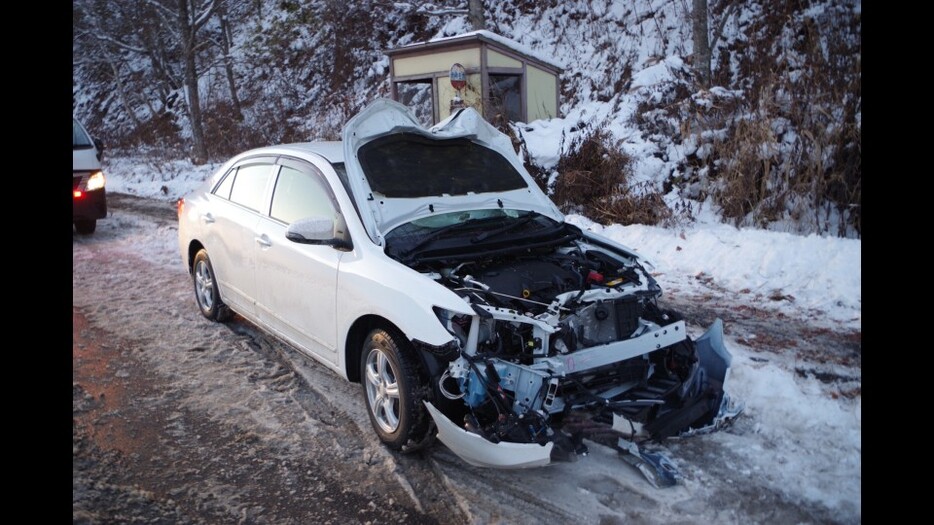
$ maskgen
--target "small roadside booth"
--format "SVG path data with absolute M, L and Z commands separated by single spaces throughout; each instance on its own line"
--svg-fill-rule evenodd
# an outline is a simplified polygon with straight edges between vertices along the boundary
M 446 118 L 457 108 L 468 106 L 476 109 L 490 122 L 497 123 L 503 120 L 526 122 L 538 119 L 558 117 L 561 65 L 512 40 L 488 31 L 476 31 L 459 35 L 405 46 L 385 51 L 390 59 L 390 78 L 393 99 L 412 108 L 423 125 L 432 125 Z

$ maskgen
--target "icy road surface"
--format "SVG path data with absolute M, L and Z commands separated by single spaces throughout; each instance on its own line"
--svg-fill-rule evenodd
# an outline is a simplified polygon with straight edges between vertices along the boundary
M 590 454 L 576 462 L 523 471 L 485 471 L 465 464 L 439 444 L 420 454 L 405 457 L 382 448 L 369 425 L 359 388 L 237 317 L 227 324 L 212 324 L 198 314 L 187 273 L 178 260 L 174 203 L 115 194 L 108 196 L 111 214 L 90 237 L 73 236 L 73 319 L 73 516 L 76 522 L 305 523 L 699 523 L 857 523 L 861 521 L 861 335 L 850 326 L 810 327 L 786 312 L 743 303 L 712 281 L 664 296 L 668 304 L 683 311 L 695 336 L 717 316 L 727 323 L 727 343 L 734 356 L 731 392 L 746 402 L 746 413 L 734 426 L 720 433 L 666 441 L 662 447 L 686 475 L 678 487 L 656 490 L 609 448 L 589 442 Z

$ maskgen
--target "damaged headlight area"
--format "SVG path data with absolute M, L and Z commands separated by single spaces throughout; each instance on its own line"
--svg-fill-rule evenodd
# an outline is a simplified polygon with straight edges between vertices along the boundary
M 458 294 L 474 311 L 470 316 L 435 307 L 438 320 L 453 336 L 452 343 L 442 348 L 422 348 L 446 364 L 435 378 L 439 400 L 426 403 L 438 429 L 438 438 L 463 459 L 474 465 L 503 468 L 520 468 L 544 465 L 555 459 L 572 460 L 587 451 L 582 438 L 612 437 L 612 444 L 663 475 L 670 465 L 639 450 L 637 443 L 718 428 L 740 412 L 724 390 L 732 360 L 722 341 L 722 325 L 718 319 L 698 341 L 691 340 L 679 315 L 658 308 L 659 286 L 635 256 L 581 237 L 553 246 L 468 260 L 454 252 L 451 257 L 436 256 L 430 261 L 414 261 L 412 266 Z

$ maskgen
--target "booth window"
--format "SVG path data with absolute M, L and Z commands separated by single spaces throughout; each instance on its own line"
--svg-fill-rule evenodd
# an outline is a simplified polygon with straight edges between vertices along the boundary
M 490 108 L 492 112 L 489 117 L 504 116 L 507 120 L 515 122 L 524 121 L 521 106 L 521 76 L 515 75 L 494 75 L 489 75 L 490 91 Z
M 413 110 L 419 122 L 425 126 L 430 126 L 434 124 L 432 79 L 399 82 L 395 83 L 399 102 Z

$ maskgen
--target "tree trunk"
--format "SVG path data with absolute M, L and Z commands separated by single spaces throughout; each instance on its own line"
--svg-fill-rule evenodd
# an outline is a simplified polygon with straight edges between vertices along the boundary
M 693 63 L 697 84 L 702 88 L 708 88 L 710 84 L 711 68 L 711 52 L 708 31 L 708 0 L 693 0 L 693 42 L 694 46 Z
M 238 95 L 230 50 L 232 42 L 231 30 L 227 17 L 226 7 L 222 1 L 218 5 L 217 9 L 220 21 L 222 35 L 221 42 L 224 59 L 225 71 L 231 97 L 231 101 L 236 119 L 240 121 L 244 120 Z
M 195 35 L 196 27 L 190 15 L 189 0 L 178 0 L 178 25 L 181 41 L 182 58 L 184 65 L 184 81 L 187 97 L 187 104 L 192 134 L 192 148 L 191 159 L 194 164 L 199 165 L 206 162 L 207 156 L 203 132 L 198 83 L 198 76 L 196 66 L 196 46 Z
M 486 28 L 485 14 L 482 0 L 468 0 L 468 20 L 473 30 L 485 30 Z
M 104 51 L 106 61 L 112 71 L 116 88 L 116 91 L 118 98 L 126 113 L 132 121 L 135 129 L 139 128 L 141 124 L 140 120 L 136 117 L 135 112 L 128 102 L 126 95 L 126 90 L 120 73 L 116 65 L 111 58 L 109 52 Z

